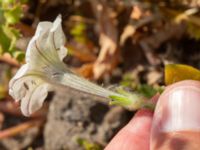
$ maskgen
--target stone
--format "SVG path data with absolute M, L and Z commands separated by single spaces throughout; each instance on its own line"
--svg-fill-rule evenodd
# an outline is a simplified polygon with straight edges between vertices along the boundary
M 44 131 L 45 149 L 52 150 L 59 150 L 63 149 L 68 150 L 79 150 L 84 149 L 78 144 L 77 139 L 81 138 L 86 140 L 92 143 L 96 143 L 102 146 L 105 146 L 117 132 L 120 129 L 130 120 L 130 112 L 118 106 L 109 106 L 108 104 L 102 103 L 103 99 L 101 98 L 95 97 L 91 95 L 87 95 L 80 92 L 69 89 L 63 90 L 57 90 L 55 95 L 50 105 L 47 120 Z

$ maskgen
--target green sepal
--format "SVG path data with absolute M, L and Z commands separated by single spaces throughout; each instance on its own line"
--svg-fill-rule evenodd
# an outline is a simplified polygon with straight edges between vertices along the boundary
M 111 95 L 108 97 L 112 99 L 112 101 L 110 101 L 110 105 L 116 105 L 127 106 L 131 104 L 131 99 L 130 101 L 127 97 L 121 96 Z

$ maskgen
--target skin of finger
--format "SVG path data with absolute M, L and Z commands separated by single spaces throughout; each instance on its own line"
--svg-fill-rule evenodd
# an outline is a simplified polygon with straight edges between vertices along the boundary
M 149 110 L 145 109 L 142 109 L 138 111 L 130 122 L 122 129 L 118 132 L 118 133 L 111 141 L 107 146 L 105 149 L 106 150 L 149 150 L 150 144 L 150 133 L 153 115 L 153 112 Z

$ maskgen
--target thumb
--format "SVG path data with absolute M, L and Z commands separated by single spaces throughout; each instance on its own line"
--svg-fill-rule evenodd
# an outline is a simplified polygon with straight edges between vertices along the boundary
M 182 150 L 180 149 L 188 150 L 200 150 L 200 82 L 188 80 L 189 81 L 184 81 L 180 82 L 168 87 L 165 92 L 161 95 L 159 99 L 155 110 L 152 124 L 150 144 L 150 150 Z
M 153 113 L 149 110 L 143 109 L 138 111 L 130 122 L 122 129 L 120 131 L 111 141 L 107 146 L 105 149 L 106 150 L 147 150 L 149 149 L 151 124 L 152 123 Z

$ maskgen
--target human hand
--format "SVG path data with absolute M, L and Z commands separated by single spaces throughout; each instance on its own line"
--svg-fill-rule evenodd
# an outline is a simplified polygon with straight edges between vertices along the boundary
M 122 129 L 118 133 L 111 141 L 104 150 L 160 150 L 200 150 L 200 82 L 188 80 L 186 81 L 178 82 L 168 87 L 159 98 L 154 114 L 149 110 L 143 109 L 138 111 L 130 122 Z

